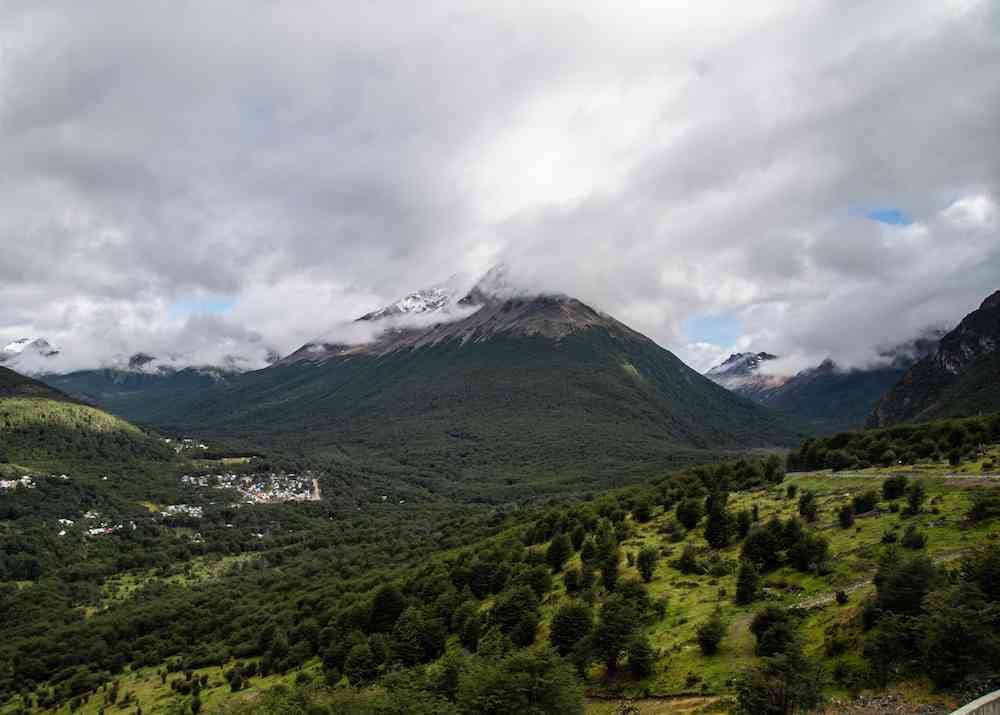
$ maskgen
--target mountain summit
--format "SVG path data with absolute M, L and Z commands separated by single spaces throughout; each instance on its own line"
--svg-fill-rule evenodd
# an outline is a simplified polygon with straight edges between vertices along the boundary
M 771 391 L 781 386 L 789 378 L 785 376 L 762 373 L 760 369 L 763 364 L 777 359 L 777 356 L 766 352 L 740 352 L 731 354 L 726 360 L 706 372 L 705 376 L 724 387 L 752 399 L 757 395 Z
M 60 349 L 53 347 L 45 338 L 20 338 L 9 343 L 0 349 L 0 364 L 24 374 L 35 374 L 46 371 L 53 363 L 55 358 L 60 355 Z

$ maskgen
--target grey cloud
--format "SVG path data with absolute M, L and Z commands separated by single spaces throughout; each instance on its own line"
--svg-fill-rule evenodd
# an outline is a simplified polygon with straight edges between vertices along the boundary
M 525 285 L 573 293 L 641 329 L 699 367 L 730 347 L 752 347 L 809 359 L 831 355 L 849 364 L 870 360 L 877 346 L 941 321 L 954 322 L 1000 284 L 996 221 L 950 222 L 941 212 L 962 199 L 1000 200 L 1000 78 L 1000 7 L 981 2 L 723 3 L 653 10 L 602 2 L 547 3 L 538 7 L 485 2 L 377 3 L 135 3 L 13 2 L 0 9 L 0 337 L 41 334 L 75 344 L 93 360 L 110 350 L 151 350 L 174 343 L 272 345 L 285 351 L 419 287 L 505 259 Z M 733 314 L 744 326 L 737 345 L 694 345 L 685 321 L 709 313 Z M 184 321 L 169 312 L 175 300 L 205 293 L 235 297 L 235 307 L 221 319 Z M 907 230 L 887 228 L 862 217 L 874 206 L 900 207 L 918 222 Z

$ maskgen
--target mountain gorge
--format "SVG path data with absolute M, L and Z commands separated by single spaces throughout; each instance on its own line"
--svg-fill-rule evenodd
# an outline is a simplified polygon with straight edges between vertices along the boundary
M 823 435 L 858 428 L 864 424 L 878 400 L 890 390 L 917 361 L 935 351 L 941 331 L 928 331 L 923 336 L 880 353 L 880 363 L 869 367 L 843 369 L 830 359 L 792 375 L 769 374 L 767 364 L 778 358 L 768 353 L 737 353 L 706 373 L 707 377 L 745 397 L 796 419 Z

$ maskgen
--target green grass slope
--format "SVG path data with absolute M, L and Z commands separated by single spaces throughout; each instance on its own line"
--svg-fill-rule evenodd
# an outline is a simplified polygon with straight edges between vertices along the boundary
M 134 460 L 163 460 L 171 457 L 171 451 L 161 443 L 125 420 L 93 407 L 72 401 L 62 393 L 23 377 L 0 374 L 0 455 L 0 463 L 52 469 L 94 460 L 119 463 Z

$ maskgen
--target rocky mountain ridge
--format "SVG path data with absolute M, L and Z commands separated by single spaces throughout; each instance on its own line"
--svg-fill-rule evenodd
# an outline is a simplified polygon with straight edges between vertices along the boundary
M 868 421 L 870 427 L 888 426 L 904 421 L 968 415 L 1000 409 L 1000 290 L 985 298 L 980 307 L 968 315 L 950 332 L 941 338 L 937 351 L 916 362 L 875 406 Z

